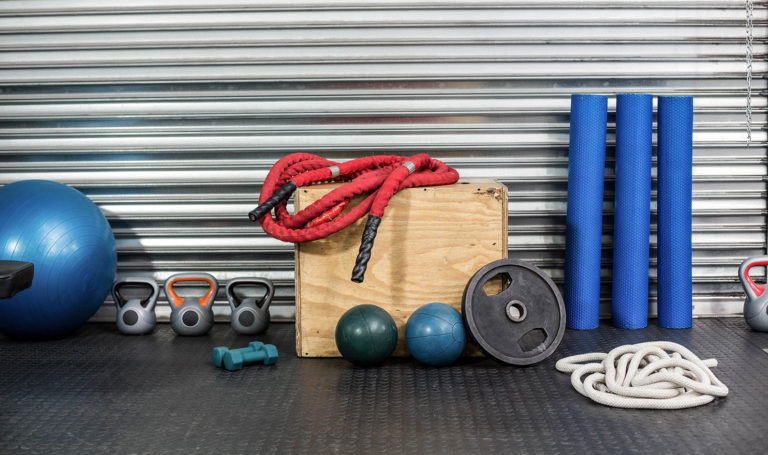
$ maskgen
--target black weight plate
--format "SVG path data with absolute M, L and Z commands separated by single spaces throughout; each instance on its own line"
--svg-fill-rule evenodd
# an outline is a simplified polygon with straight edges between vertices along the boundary
M 463 318 L 472 338 L 486 354 L 502 362 L 514 365 L 528 365 L 536 363 L 550 356 L 559 346 L 565 331 L 565 311 L 562 296 L 554 283 L 548 275 L 533 265 L 518 260 L 502 259 L 484 266 L 472 277 L 465 288 L 462 305 Z M 496 295 L 488 295 L 483 287 L 488 281 L 499 275 L 507 279 L 508 287 Z

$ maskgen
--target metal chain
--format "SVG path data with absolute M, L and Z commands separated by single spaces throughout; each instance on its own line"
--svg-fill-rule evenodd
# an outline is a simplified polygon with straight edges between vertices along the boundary
M 752 71 L 753 49 L 753 0 L 746 0 L 746 83 L 747 87 L 746 102 L 746 116 L 747 138 L 747 147 L 751 146 L 752 134 L 751 136 L 752 118 L 752 105 L 751 101 L 752 91 Z

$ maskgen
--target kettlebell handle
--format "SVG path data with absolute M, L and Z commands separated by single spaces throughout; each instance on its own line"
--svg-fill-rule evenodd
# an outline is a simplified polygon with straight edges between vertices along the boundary
M 209 288 L 206 294 L 198 299 L 199 304 L 205 308 L 213 302 L 216 293 L 218 289 L 218 283 L 212 275 L 205 273 L 200 273 L 188 274 L 184 273 L 171 276 L 165 284 L 165 290 L 171 305 L 177 308 L 184 302 L 184 298 L 177 295 L 173 289 L 174 285 L 180 282 L 204 282 L 208 284 Z
M 154 279 L 142 277 L 126 277 L 115 281 L 112 287 L 112 293 L 113 299 L 118 308 L 122 307 L 126 301 L 119 292 L 119 289 L 127 285 L 139 285 L 144 287 L 148 287 L 151 291 L 150 295 L 140 301 L 141 306 L 148 305 L 146 306 L 150 311 L 154 308 L 160 292 L 159 287 Z
M 234 278 L 227 283 L 226 292 L 231 309 L 234 310 L 242 302 L 236 298 L 234 291 L 234 287 L 241 285 L 255 284 L 264 286 L 267 290 L 267 294 L 263 298 L 263 303 L 260 308 L 264 310 L 268 309 L 272 299 L 274 296 L 274 286 L 271 280 L 264 278 Z
M 739 269 L 739 277 L 745 290 L 751 299 L 756 299 L 762 295 L 765 291 L 765 286 L 757 284 L 753 281 L 749 275 L 750 269 L 755 266 L 764 266 L 768 265 L 768 256 L 750 257 L 743 261 Z

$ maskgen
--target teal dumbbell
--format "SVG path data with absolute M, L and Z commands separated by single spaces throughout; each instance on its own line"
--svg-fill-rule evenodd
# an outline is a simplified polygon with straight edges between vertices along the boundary
M 265 365 L 272 365 L 276 363 L 278 358 L 278 352 L 275 346 L 267 344 L 262 346 L 259 350 L 230 350 L 223 354 L 223 365 L 226 370 L 231 371 L 235 371 L 240 369 L 245 365 L 262 362 Z
M 212 358 L 213 362 L 216 367 L 223 367 L 223 358 L 225 354 L 231 350 L 226 347 L 214 347 L 212 354 Z M 257 351 L 261 350 L 265 343 L 259 342 L 250 342 L 247 347 L 236 349 L 233 351 L 240 351 L 244 352 Z

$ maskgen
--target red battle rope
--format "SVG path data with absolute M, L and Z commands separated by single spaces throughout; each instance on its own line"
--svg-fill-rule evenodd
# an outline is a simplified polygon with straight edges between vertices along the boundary
M 427 154 L 418 154 L 409 158 L 396 156 L 371 156 L 339 163 L 306 153 L 295 153 L 280 159 L 269 172 L 262 188 L 258 207 L 249 213 L 251 221 L 259 221 L 265 232 L 273 237 L 287 242 L 300 243 L 323 238 L 350 225 L 367 213 L 367 220 L 355 266 L 351 278 L 355 282 L 362 282 L 376 233 L 385 209 L 391 197 L 401 189 L 410 187 L 439 185 L 455 183 L 459 177 L 457 172 L 439 160 L 431 159 Z M 288 198 L 298 188 L 306 185 L 328 181 L 343 181 L 348 183 L 335 189 L 308 207 L 292 215 L 286 209 Z M 364 200 L 346 212 L 342 213 L 352 198 L 363 193 L 370 193 Z M 270 216 L 273 208 L 276 216 Z

